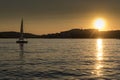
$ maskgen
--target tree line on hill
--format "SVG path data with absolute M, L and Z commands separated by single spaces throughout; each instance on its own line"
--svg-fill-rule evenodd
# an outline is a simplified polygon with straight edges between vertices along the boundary
M 24 37 L 27 38 L 118 38 L 119 40 L 120 36 L 120 30 L 108 31 L 99 31 L 96 29 L 71 29 L 71 30 L 59 32 L 60 33 L 55 33 L 43 35 L 37 35 L 29 33 L 24 33 Z M 12 32 L 0 32 L 0 38 L 19 38 L 20 37 L 20 33 L 19 32 L 15 32 L 11 31 Z
M 74 29 L 66 31 L 65 31 L 58 33 L 44 35 L 39 36 L 42 38 L 120 38 L 120 30 L 110 31 L 99 31 L 96 29 Z

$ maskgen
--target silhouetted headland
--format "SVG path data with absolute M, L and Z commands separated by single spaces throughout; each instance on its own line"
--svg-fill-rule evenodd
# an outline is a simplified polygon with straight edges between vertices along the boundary
M 106 31 L 99 31 L 96 29 L 71 29 L 71 30 L 59 32 L 60 33 L 54 33 L 42 35 L 37 35 L 29 33 L 24 33 L 24 37 L 27 38 L 116 38 L 120 39 L 120 30 Z M 0 38 L 17 38 L 21 35 L 20 34 L 19 32 L 14 32 L 10 31 L 12 32 L 0 32 Z
M 43 35 L 40 37 L 45 38 L 96 38 L 98 36 L 97 32 L 98 34 L 98 30 L 94 29 L 71 29 L 73 30 L 64 31 L 59 33 L 51 34 Z
M 39 36 L 42 38 L 120 38 L 120 30 L 108 31 L 100 31 L 96 29 L 74 29 L 66 31 L 65 31 L 58 33 L 44 35 Z
M 11 31 L 9 32 L 0 32 L 0 38 L 19 38 L 20 36 L 20 32 L 17 32 Z M 38 35 L 37 35 L 29 33 L 23 33 L 25 38 L 38 38 L 40 36 Z

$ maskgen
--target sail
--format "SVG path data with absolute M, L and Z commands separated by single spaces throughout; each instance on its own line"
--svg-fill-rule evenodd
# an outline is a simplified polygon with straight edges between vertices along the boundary
M 20 32 L 20 36 L 18 41 L 15 42 L 18 43 L 28 43 L 28 41 L 25 41 L 24 38 L 23 34 L 24 36 L 24 32 L 23 27 L 24 29 L 23 23 L 23 19 L 21 19 L 21 23 Z
M 21 20 L 21 24 L 20 35 L 20 40 L 24 40 L 23 35 L 23 19 Z

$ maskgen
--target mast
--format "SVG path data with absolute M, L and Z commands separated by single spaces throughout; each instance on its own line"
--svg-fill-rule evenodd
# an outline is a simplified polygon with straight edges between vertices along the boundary
M 21 19 L 21 24 L 20 35 L 20 40 L 24 40 L 23 35 L 23 19 Z

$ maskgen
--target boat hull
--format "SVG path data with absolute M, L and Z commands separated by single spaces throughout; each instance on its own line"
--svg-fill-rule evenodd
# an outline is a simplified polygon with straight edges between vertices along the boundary
M 16 43 L 28 43 L 28 41 L 18 41 L 20 40 L 16 41 Z

